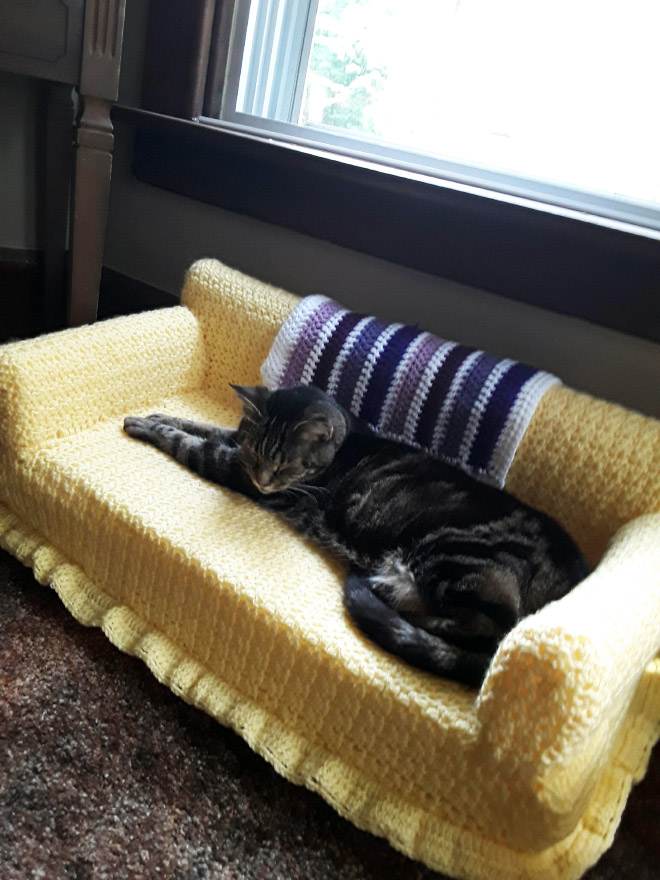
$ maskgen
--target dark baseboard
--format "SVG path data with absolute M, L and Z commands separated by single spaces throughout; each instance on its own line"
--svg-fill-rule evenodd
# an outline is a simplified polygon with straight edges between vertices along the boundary
M 0 247 L 0 343 L 13 338 L 28 338 L 41 332 L 44 299 L 43 282 L 43 255 L 39 250 Z M 167 292 L 109 268 L 103 267 L 99 296 L 98 319 L 102 319 L 178 304 L 178 298 Z
M 36 250 L 4 247 L 0 247 L 0 343 L 15 337 L 22 338 L 30 337 L 38 332 L 36 318 L 40 314 L 43 282 L 42 253 Z
M 172 306 L 178 304 L 179 300 L 177 296 L 104 266 L 102 273 L 99 298 L 98 318 L 103 319 L 114 316 L 130 314 L 152 309 Z
M 13 267 L 28 266 L 38 265 L 41 261 L 42 257 L 42 252 L 37 249 L 18 248 L 10 247 L 0 246 L 0 265 L 4 266 L 6 264 Z

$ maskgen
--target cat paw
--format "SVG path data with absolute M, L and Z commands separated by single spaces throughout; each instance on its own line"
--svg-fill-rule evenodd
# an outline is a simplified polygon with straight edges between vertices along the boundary
M 168 427 L 175 427 L 173 417 L 162 414 L 152 414 L 146 417 L 130 416 L 125 418 L 123 427 L 125 432 L 131 437 L 142 440 L 152 440 L 158 434 L 162 434 L 164 429 Z
M 152 438 L 154 425 L 153 416 L 147 417 L 128 416 L 124 420 L 123 426 L 124 432 L 135 439 L 146 440 Z

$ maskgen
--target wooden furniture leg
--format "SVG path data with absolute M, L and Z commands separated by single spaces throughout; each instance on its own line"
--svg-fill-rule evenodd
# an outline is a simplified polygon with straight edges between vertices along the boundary
M 111 105 L 117 99 L 125 6 L 125 0 L 88 0 L 85 11 L 80 87 L 81 110 L 78 128 L 71 219 L 71 277 L 67 319 L 70 327 L 91 322 L 96 319 L 110 188 L 114 137 L 110 114 Z
M 110 189 L 112 164 L 112 153 L 114 138 L 110 116 L 111 101 L 86 96 L 83 100 L 84 106 L 78 129 L 72 206 L 71 275 L 67 320 L 70 327 L 95 321 L 97 312 L 99 283 L 101 275 Z

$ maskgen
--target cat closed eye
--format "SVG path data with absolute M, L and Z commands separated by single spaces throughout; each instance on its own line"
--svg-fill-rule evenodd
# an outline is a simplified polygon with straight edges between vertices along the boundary
M 286 462 L 276 467 L 275 472 L 278 473 L 289 474 L 294 473 L 300 471 L 301 467 L 305 467 L 304 463 L 298 462 Z

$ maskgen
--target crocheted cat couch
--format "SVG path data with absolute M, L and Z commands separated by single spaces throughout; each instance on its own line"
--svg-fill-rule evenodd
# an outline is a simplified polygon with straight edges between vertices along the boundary
M 142 657 L 158 678 L 187 700 L 236 730 L 287 778 L 317 791 L 354 824 L 386 837 L 399 850 L 457 878 L 577 878 L 610 844 L 632 783 L 643 776 L 660 720 L 660 513 L 660 423 L 555 384 L 543 393 L 506 475 L 506 488 L 561 520 L 597 567 L 571 594 L 521 622 L 502 642 L 479 693 L 413 669 L 380 650 L 353 628 L 341 605 L 341 567 L 248 501 L 202 480 L 166 456 L 122 433 L 123 416 L 161 411 L 219 424 L 236 424 L 239 407 L 227 383 L 254 384 L 279 329 L 299 300 L 208 259 L 196 263 L 187 274 L 181 306 L 113 320 L 0 348 L 0 543 L 33 570 L 39 582 L 53 585 L 70 611 L 84 624 L 100 626 L 120 649 Z

